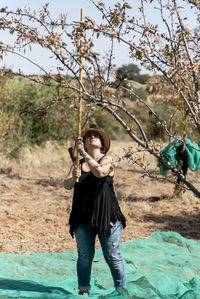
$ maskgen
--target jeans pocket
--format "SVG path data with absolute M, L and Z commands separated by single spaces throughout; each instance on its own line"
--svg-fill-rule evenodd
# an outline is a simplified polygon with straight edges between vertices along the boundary
M 120 230 L 121 232 L 122 228 L 122 224 L 121 221 L 117 220 L 113 226 L 112 228 L 111 226 L 111 234 L 113 234 L 116 230 Z

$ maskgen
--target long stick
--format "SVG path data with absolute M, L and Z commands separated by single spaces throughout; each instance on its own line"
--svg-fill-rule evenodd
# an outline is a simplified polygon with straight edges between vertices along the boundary
M 79 92 L 79 103 L 78 120 L 78 137 L 81 137 L 81 133 L 82 115 L 82 87 L 80 83 Z M 80 65 L 79 78 L 81 83 L 82 81 L 82 76 L 83 71 L 82 67 L 83 63 L 82 49 L 83 39 L 81 36 L 80 45 Z M 77 168 L 80 169 L 80 153 L 81 152 L 77 151 Z M 83 8 L 81 8 L 81 22 L 83 22 Z M 76 178 L 76 182 L 79 182 L 79 178 Z

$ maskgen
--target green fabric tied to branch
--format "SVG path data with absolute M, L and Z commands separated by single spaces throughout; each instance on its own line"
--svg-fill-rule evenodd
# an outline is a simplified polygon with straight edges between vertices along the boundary
M 169 161 L 171 165 L 177 168 L 180 168 L 182 164 L 181 156 L 180 155 L 180 151 L 183 145 L 183 140 L 179 140 L 175 139 L 175 140 L 165 147 L 161 153 L 164 158 L 168 161 Z M 186 152 L 188 160 L 188 168 L 193 171 L 195 171 L 200 168 L 200 149 L 197 143 L 192 143 L 190 139 L 186 138 L 185 141 L 186 142 L 185 147 Z M 158 164 L 160 171 L 163 175 L 166 175 L 169 169 L 165 164 L 159 161 Z

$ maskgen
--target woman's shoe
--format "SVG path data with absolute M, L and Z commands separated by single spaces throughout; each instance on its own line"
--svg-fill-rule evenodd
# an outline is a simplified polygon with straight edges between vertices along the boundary
M 89 294 L 89 292 L 83 291 L 79 291 L 79 295 L 86 296 L 90 295 Z

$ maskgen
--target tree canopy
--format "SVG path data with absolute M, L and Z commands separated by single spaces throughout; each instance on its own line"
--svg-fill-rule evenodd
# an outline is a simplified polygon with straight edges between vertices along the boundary
M 150 75 L 146 74 L 140 74 L 141 70 L 140 69 L 136 64 L 131 63 L 127 65 L 122 65 L 121 67 L 117 68 L 116 73 L 116 78 L 117 80 L 121 80 L 123 81 L 124 79 L 133 80 L 142 84 L 145 84 L 148 80 L 150 77 Z
M 102 21 L 98 23 L 90 16 L 85 16 L 83 21 L 78 20 L 72 24 L 67 23 L 67 16 L 61 13 L 59 20 L 53 20 L 47 4 L 38 12 L 20 8 L 14 11 L 6 7 L 0 8 L 1 16 L 0 30 L 5 30 L 15 38 L 11 45 L 1 42 L 0 47 L 3 56 L 8 52 L 21 57 L 38 66 L 39 70 L 43 73 L 43 77 L 28 77 L 32 81 L 47 86 L 61 86 L 66 89 L 71 90 L 79 94 L 81 86 L 85 109 L 94 110 L 98 107 L 105 111 L 121 125 L 133 141 L 137 143 L 139 150 L 145 150 L 167 165 L 172 172 L 191 190 L 200 197 L 200 193 L 195 187 L 181 172 L 162 156 L 161 152 L 149 137 L 141 119 L 137 117 L 134 109 L 126 108 L 123 97 L 124 91 L 134 95 L 133 89 L 128 86 L 114 86 L 113 79 L 117 72 L 114 57 L 114 49 L 117 42 L 123 44 L 128 48 L 129 57 L 145 68 L 157 74 L 153 83 L 157 90 L 168 90 L 169 94 L 163 106 L 167 114 L 166 118 L 172 120 L 174 112 L 166 110 L 166 104 L 175 105 L 178 114 L 183 116 L 185 128 L 190 127 L 190 131 L 196 131 L 196 140 L 199 140 L 200 128 L 200 61 L 198 28 L 199 24 L 199 2 L 183 0 L 137 0 L 134 5 L 138 8 L 139 16 L 127 1 L 118 1 L 112 6 L 108 6 L 102 1 L 90 1 L 102 15 Z M 37 62 L 26 56 L 26 50 L 35 44 L 48 51 L 56 58 L 57 73 L 50 72 L 42 68 Z M 180 141 L 184 144 L 185 136 L 178 128 L 174 132 L 167 121 L 145 101 L 135 94 L 138 103 L 162 128 L 167 136 Z M 110 46 L 106 56 L 95 48 L 96 39 L 108 40 Z M 152 14 L 148 14 L 149 9 L 161 19 L 162 26 L 157 25 L 152 18 Z M 73 102 L 70 105 L 71 109 L 77 110 L 77 103 Z M 80 80 L 79 73 L 80 67 L 83 71 L 84 79 Z M 60 100 L 56 95 L 51 101 L 55 104 Z M 190 21 L 191 12 L 196 19 L 196 23 Z M 62 101 L 69 101 L 68 97 L 63 94 Z M 66 77 L 66 73 L 72 75 L 73 79 Z M 134 152 L 133 156 L 136 161 L 138 156 Z M 20 70 L 16 75 L 24 76 Z M 48 109 L 43 109 L 44 114 L 48 113 Z M 81 62 L 80 57 L 84 58 L 82 66 Z M 110 88 L 118 87 L 114 90 Z

